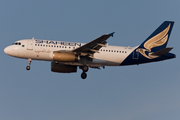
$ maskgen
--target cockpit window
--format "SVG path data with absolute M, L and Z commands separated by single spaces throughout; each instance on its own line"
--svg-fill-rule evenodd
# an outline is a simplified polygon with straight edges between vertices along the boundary
M 21 45 L 21 43 L 20 42 L 17 42 L 13 43 L 13 45 Z

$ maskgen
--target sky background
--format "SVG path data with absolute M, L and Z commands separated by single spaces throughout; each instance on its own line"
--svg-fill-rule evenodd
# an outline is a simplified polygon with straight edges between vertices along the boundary
M 180 117 L 180 69 L 179 60 L 180 42 L 179 38 L 180 32 L 180 17 L 179 13 L 180 9 L 180 0 L 150 0 L 146 1 L 142 0 L 62 0 L 0 0 L 0 57 L 1 55 L 0 64 L 0 120 L 178 120 Z M 130 46 L 134 47 L 142 43 L 160 24 L 167 20 L 175 22 L 169 42 L 167 46 L 175 48 L 170 52 L 177 54 L 177 58 L 165 61 L 138 65 L 118 67 L 107 67 L 101 70 L 94 69 L 90 69 L 86 80 L 80 79 L 81 69 L 76 73 L 69 74 L 53 73 L 50 69 L 50 62 L 40 61 L 32 61 L 31 70 L 27 72 L 26 67 L 28 64 L 28 60 L 10 57 L 4 53 L 4 48 L 18 40 L 31 38 L 40 39 L 78 42 L 86 43 L 104 34 L 108 33 L 115 32 L 114 37 L 108 39 L 109 45 Z

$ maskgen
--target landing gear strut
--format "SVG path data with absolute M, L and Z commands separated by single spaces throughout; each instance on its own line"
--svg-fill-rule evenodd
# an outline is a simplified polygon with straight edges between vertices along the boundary
M 28 67 L 27 65 L 26 70 L 30 70 L 30 66 L 32 61 L 31 59 L 28 59 Z
M 86 73 L 88 70 L 89 69 L 88 66 L 80 66 L 80 70 L 81 68 L 83 71 L 81 75 L 82 80 L 83 79 L 86 79 L 87 75 Z

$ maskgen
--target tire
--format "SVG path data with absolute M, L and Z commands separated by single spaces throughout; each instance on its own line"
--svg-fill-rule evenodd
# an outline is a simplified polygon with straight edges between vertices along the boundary
M 30 66 L 28 66 L 27 65 L 26 70 L 30 70 Z
M 82 80 L 83 79 L 86 79 L 87 75 L 84 71 L 81 75 Z
M 83 66 L 82 68 L 83 72 L 87 72 L 88 70 L 88 66 Z

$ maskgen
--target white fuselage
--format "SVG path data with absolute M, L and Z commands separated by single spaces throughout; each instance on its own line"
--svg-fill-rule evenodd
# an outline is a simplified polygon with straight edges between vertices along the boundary
M 174 48 L 170 47 L 166 47 L 174 22 L 170 21 L 165 21 L 142 43 L 136 47 L 130 47 L 114 46 L 106 45 L 108 37 L 113 37 L 114 32 L 109 34 L 105 34 L 85 44 L 84 43 L 68 42 L 48 40 L 33 39 L 26 39 L 17 41 L 12 45 L 5 48 L 4 51 L 7 54 L 11 56 L 26 59 L 28 59 L 28 65 L 25 69 L 30 70 L 31 61 L 34 60 L 52 61 L 51 64 L 51 71 L 61 73 L 68 73 L 77 72 L 77 66 L 83 71 L 80 78 L 85 79 L 87 76 L 86 72 L 87 72 L 89 67 L 98 69 L 105 66 L 120 66 L 140 64 L 165 60 L 174 58 L 177 56 L 172 53 L 168 53 Z
M 48 40 L 27 39 L 26 39 L 24 40 L 20 40 L 15 42 L 16 44 L 11 45 L 5 48 L 4 52 L 9 55 L 15 57 L 26 59 L 38 60 L 49 61 L 53 61 L 53 52 L 56 51 L 62 51 L 62 50 L 66 51 L 70 51 L 84 45 L 83 43 L 69 42 L 56 41 Z M 125 59 L 130 53 L 136 49 L 136 47 L 131 47 L 113 46 L 107 45 L 106 47 L 102 47 L 98 52 L 94 54 L 94 59 L 91 61 L 86 61 L 86 63 L 87 65 L 92 67 L 105 66 L 119 66 Z M 84 64 L 80 61 L 78 62 L 63 62 L 64 64 L 75 65 L 79 65 Z

